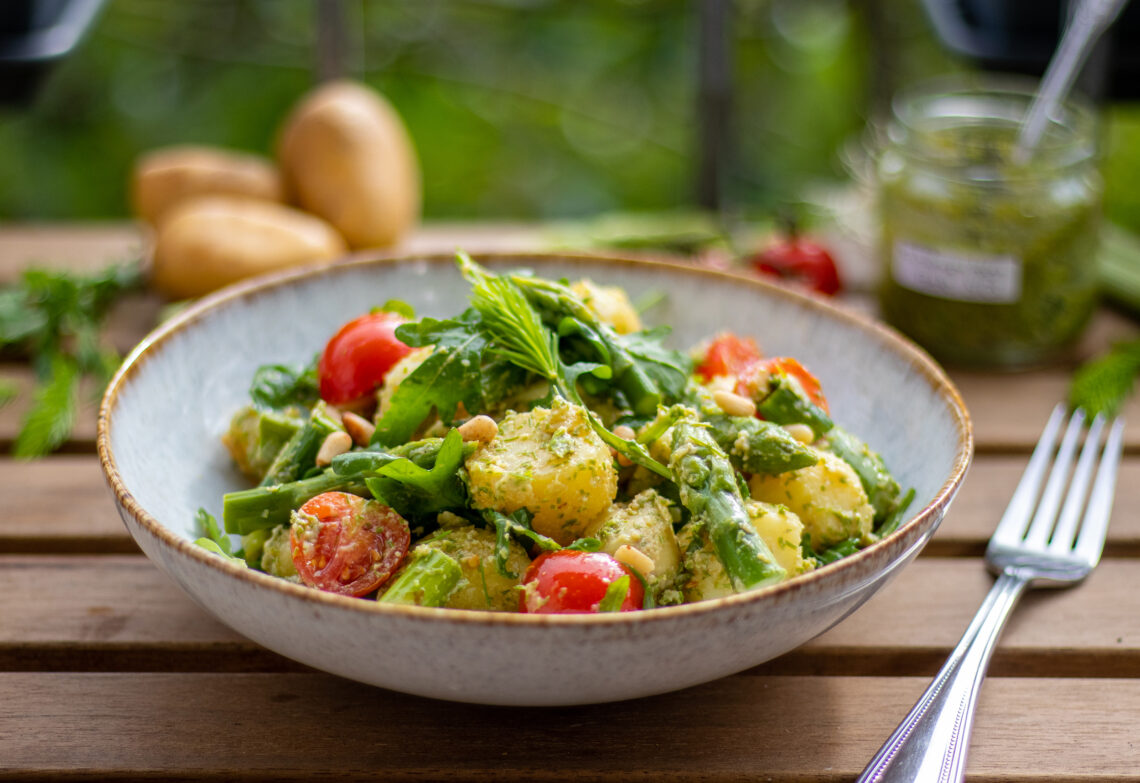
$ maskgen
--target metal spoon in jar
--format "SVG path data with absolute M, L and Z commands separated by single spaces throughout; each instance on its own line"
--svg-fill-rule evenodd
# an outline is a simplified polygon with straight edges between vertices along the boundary
M 1013 154 L 1013 162 L 1022 165 L 1031 159 L 1057 106 L 1067 95 L 1095 43 L 1116 18 L 1129 0 L 1078 0 L 1078 4 L 1066 27 L 1059 45 L 1047 68 L 1038 91 L 1026 114 Z

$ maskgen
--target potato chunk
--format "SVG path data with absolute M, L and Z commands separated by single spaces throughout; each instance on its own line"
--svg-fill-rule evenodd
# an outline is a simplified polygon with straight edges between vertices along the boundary
M 686 602 L 706 600 L 736 593 L 705 528 L 689 523 L 676 535 L 683 554 L 683 572 L 681 588 Z M 786 571 L 789 578 L 815 568 L 815 561 L 803 558 L 800 545 L 803 525 L 798 516 L 786 507 L 750 500 L 745 506 L 752 527 L 769 548 L 777 562 Z
M 520 545 L 511 540 L 506 561 L 506 569 L 510 575 L 500 573 L 495 564 L 496 537 L 494 532 L 468 525 L 440 529 L 418 542 L 413 549 L 428 548 L 436 549 L 451 557 L 459 564 L 462 574 L 460 581 L 443 606 L 448 608 L 499 611 L 518 611 L 518 595 L 515 587 L 520 584 L 531 561 Z
M 490 443 L 480 446 L 466 461 L 471 496 L 475 506 L 510 513 L 524 507 L 533 514 L 532 526 L 538 532 L 566 545 L 579 537 L 608 510 L 616 495 L 617 475 L 609 449 L 591 427 L 585 409 L 556 397 L 550 409 L 539 407 L 525 413 L 509 412 L 499 424 L 498 434 Z
M 610 325 L 621 335 L 642 330 L 642 326 L 636 310 L 623 289 L 616 286 L 600 286 L 587 279 L 583 279 L 572 284 L 571 289 L 599 319 Z
M 672 587 L 680 568 L 680 552 L 672 526 L 672 518 L 667 501 L 654 490 L 650 489 L 640 493 L 629 502 L 614 504 L 606 515 L 588 530 L 586 535 L 600 539 L 603 551 L 613 556 L 621 546 L 633 547 L 652 561 L 652 570 L 642 574 L 656 595 Z
M 816 465 L 772 476 L 756 474 L 750 479 L 749 488 L 754 499 L 770 503 L 785 505 L 799 517 L 815 551 L 831 546 L 845 539 L 855 537 L 863 543 L 870 543 L 874 512 L 857 476 L 848 464 L 833 454 L 815 449 L 820 461 Z

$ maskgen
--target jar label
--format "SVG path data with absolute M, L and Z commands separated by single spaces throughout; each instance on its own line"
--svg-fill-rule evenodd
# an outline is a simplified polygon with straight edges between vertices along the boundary
M 918 292 L 941 298 L 962 301 L 992 303 L 1014 303 L 1020 299 L 1022 284 L 1022 263 L 1020 258 L 1010 255 L 963 254 L 940 250 L 904 241 L 895 241 L 892 276 L 899 285 Z

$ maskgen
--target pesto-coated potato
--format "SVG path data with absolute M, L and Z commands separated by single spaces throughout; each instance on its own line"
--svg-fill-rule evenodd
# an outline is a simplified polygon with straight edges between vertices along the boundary
M 167 213 L 158 227 L 154 241 L 151 283 L 161 293 L 174 300 L 200 296 L 244 278 L 304 263 L 334 259 L 346 251 L 344 242 L 332 227 L 318 218 L 280 204 L 230 196 L 205 196 L 184 201 Z
M 418 368 L 432 353 L 434 349 L 431 345 L 414 349 L 395 363 L 384 376 L 383 383 L 377 392 L 378 406 L 376 417 L 378 421 L 390 408 L 392 398 L 402 381 Z
M 677 535 L 678 543 L 683 553 L 683 569 L 681 587 L 686 602 L 710 599 L 735 594 L 733 586 L 704 527 L 689 523 Z M 745 504 L 751 526 L 767 545 L 778 565 L 785 570 L 788 578 L 813 570 L 816 561 L 803 558 L 801 544 L 803 525 L 795 513 L 782 506 L 751 500 Z
M 602 544 L 602 551 L 613 555 L 623 546 L 633 547 L 652 561 L 654 567 L 647 573 L 643 573 L 651 589 L 658 593 L 672 586 L 680 569 L 680 551 L 673 530 L 673 524 L 668 502 L 652 488 L 639 493 L 629 503 L 614 503 L 604 517 L 587 530 L 586 535 L 598 539 Z
M 874 512 L 858 477 L 850 466 L 834 454 L 816 449 L 819 461 L 816 465 L 772 476 L 756 474 L 750 479 L 749 486 L 753 498 L 765 502 L 785 505 L 799 517 L 814 549 L 818 551 L 848 538 L 857 537 L 863 543 L 870 543 Z
M 462 574 L 460 581 L 443 606 L 448 608 L 499 611 L 517 611 L 519 599 L 515 588 L 521 581 L 530 563 L 530 559 L 522 547 L 512 540 L 506 560 L 506 569 L 510 575 L 506 576 L 499 572 L 495 563 L 496 536 L 493 531 L 467 525 L 440 529 L 418 542 L 412 549 L 429 548 L 436 549 L 451 557 L 459 564 Z
M 524 507 L 533 513 L 533 529 L 565 545 L 579 537 L 608 510 L 616 495 L 617 475 L 610 450 L 590 427 L 585 409 L 556 397 L 549 409 L 539 407 L 525 413 L 508 413 L 499 424 L 498 434 L 491 442 L 480 446 L 466 461 L 471 498 L 475 506 L 510 513 Z
M 135 213 L 144 221 L 155 225 L 174 206 L 191 198 L 208 195 L 230 195 L 275 202 L 283 202 L 283 188 L 279 174 L 271 162 L 259 156 L 216 148 L 185 145 L 161 148 L 146 153 L 137 160 L 132 175 L 132 202 Z
M 618 333 L 623 334 L 640 331 L 642 327 L 638 313 L 630 301 L 626 292 L 618 286 L 601 286 L 587 279 L 583 279 L 572 284 L 571 288 L 600 320 L 612 326 Z
M 265 543 L 261 560 L 261 567 L 266 573 L 283 578 L 299 581 L 295 565 L 292 556 L 289 525 L 280 525 L 273 529 L 271 536 Z

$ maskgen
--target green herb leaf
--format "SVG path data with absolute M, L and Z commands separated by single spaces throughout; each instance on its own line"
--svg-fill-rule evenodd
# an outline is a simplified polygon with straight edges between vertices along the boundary
M 319 385 L 316 367 L 317 357 L 306 367 L 294 365 L 274 364 L 263 365 L 255 371 L 249 391 L 251 399 L 256 406 L 265 409 L 277 410 L 293 405 L 312 407 L 319 398 Z
M 496 532 L 495 562 L 497 571 L 503 576 L 512 577 L 520 576 L 511 573 L 507 567 L 507 562 L 509 555 L 509 541 L 511 536 L 526 543 L 536 546 L 544 551 L 556 551 L 562 548 L 555 540 L 534 531 L 531 525 L 531 513 L 524 508 L 507 515 L 492 509 L 484 509 L 482 513 L 484 518 Z
M 37 388 L 33 404 L 24 419 L 22 427 L 13 446 L 13 452 L 16 457 L 26 459 L 42 456 L 55 449 L 65 441 L 75 425 L 79 372 L 75 361 L 59 354 L 51 362 L 50 379 Z
M 377 476 L 366 478 L 365 483 L 373 495 L 405 517 L 432 515 L 444 510 L 465 508 L 467 504 L 467 491 L 458 473 L 463 460 L 464 450 L 462 436 L 453 428 L 444 439 L 432 467 L 427 469 L 404 457 L 386 463 L 376 469 Z
M 625 599 L 629 593 L 630 585 L 630 577 L 627 575 L 623 575 L 609 585 L 603 598 L 599 603 L 597 608 L 599 613 L 606 613 L 619 612 Z
M 199 508 L 195 516 L 195 522 L 199 531 L 206 535 L 195 540 L 195 544 L 234 563 L 239 564 L 243 567 L 248 567 L 246 560 L 240 556 L 236 556 L 232 551 L 232 545 L 230 540 L 221 529 L 215 517 L 207 512 L 204 508 Z
M 374 308 L 371 312 L 374 314 L 380 312 L 388 312 L 397 314 L 410 321 L 415 319 L 415 310 L 410 304 L 402 300 L 394 299 L 390 299 L 378 308 Z
M 1136 376 L 1140 369 L 1140 340 L 1116 343 L 1108 353 L 1082 365 L 1074 375 L 1069 392 L 1069 403 L 1074 408 L 1082 408 L 1090 417 L 1098 414 L 1115 415 L 1133 391 Z

